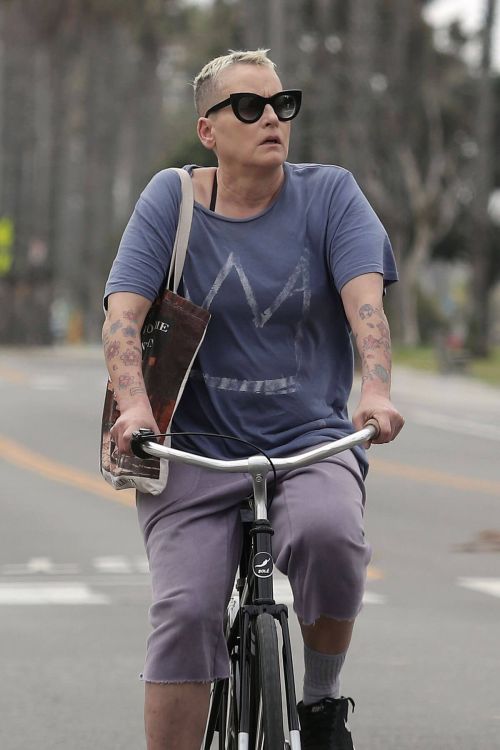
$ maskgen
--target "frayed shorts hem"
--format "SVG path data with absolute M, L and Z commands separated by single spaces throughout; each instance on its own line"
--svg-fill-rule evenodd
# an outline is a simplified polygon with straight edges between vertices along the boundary
M 166 680 L 149 679 L 141 673 L 139 676 L 139 678 L 142 682 L 150 684 L 168 685 L 195 684 L 205 684 L 209 685 L 216 681 L 226 679 L 229 677 L 229 674 L 222 676 L 217 676 L 212 679 L 164 679 Z
M 313 625 L 322 617 L 333 620 L 337 622 L 354 622 L 362 610 L 364 605 L 361 605 L 357 611 L 353 616 L 345 616 L 341 617 L 326 613 L 321 613 L 316 617 L 307 622 L 301 615 L 296 609 L 295 613 L 300 623 L 305 626 L 308 627 Z

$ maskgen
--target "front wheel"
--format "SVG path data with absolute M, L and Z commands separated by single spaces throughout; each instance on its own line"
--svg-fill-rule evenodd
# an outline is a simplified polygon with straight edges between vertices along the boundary
M 252 661 L 251 676 L 251 742 L 250 747 L 256 750 L 281 750 L 284 746 L 279 653 L 275 619 L 269 614 L 260 614 L 256 620 L 254 634 L 254 652 Z

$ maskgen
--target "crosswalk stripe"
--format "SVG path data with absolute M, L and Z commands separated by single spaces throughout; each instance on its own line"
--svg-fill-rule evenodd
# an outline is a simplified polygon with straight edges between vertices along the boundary
M 36 584 L 26 583 L 0 583 L 0 605 L 95 605 L 110 604 L 110 598 L 106 595 L 92 591 L 86 584 L 75 582 L 69 583 Z
M 30 385 L 34 390 L 45 391 L 50 391 L 69 390 L 69 379 L 65 376 L 52 375 L 48 374 L 49 375 L 40 375 L 33 377 Z
M 492 596 L 500 598 L 500 578 L 484 578 L 464 577 L 458 579 L 458 585 L 468 589 Z
M 62 562 L 54 562 L 51 558 L 39 556 L 28 559 L 26 563 L 5 563 L 0 566 L 0 575 L 7 576 L 26 576 L 42 574 L 52 576 L 80 575 L 85 569 L 85 564 Z M 150 573 L 148 560 L 145 555 L 110 555 L 94 557 L 91 561 L 92 568 L 102 574 L 127 575 L 135 573 L 146 574 Z M 380 569 L 370 566 L 367 575 L 368 580 L 377 581 L 384 578 L 384 574 Z
M 125 556 L 109 556 L 107 557 L 99 557 L 94 559 L 93 563 L 96 570 L 105 573 L 127 574 L 132 572 L 133 570 L 131 563 Z

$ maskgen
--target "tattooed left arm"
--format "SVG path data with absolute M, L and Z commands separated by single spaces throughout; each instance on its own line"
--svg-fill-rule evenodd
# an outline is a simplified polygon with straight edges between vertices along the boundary
M 391 346 L 390 331 L 383 307 L 383 280 L 381 274 L 371 273 L 354 278 L 343 287 L 341 294 L 343 305 L 354 337 L 361 361 L 361 373 L 362 381 L 360 402 L 353 416 L 353 422 L 356 429 L 360 429 L 369 418 L 375 418 L 380 426 L 380 435 L 372 442 L 381 443 L 392 441 L 403 427 L 404 420 L 393 405 L 390 398 L 391 376 Z

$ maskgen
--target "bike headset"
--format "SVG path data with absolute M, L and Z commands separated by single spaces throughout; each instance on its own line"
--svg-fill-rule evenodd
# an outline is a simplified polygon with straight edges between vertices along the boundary
M 215 433 L 195 432 L 169 432 L 165 433 L 152 433 L 143 437 L 145 440 L 149 440 L 153 438 L 164 437 L 181 437 L 185 436 L 196 437 L 203 437 L 214 438 L 224 440 L 232 440 L 244 444 L 248 446 L 258 453 L 264 456 L 269 463 L 273 473 L 273 479 L 267 504 L 269 509 L 271 505 L 275 495 L 277 480 L 277 473 L 271 457 L 263 450 L 249 441 L 232 436 Z

